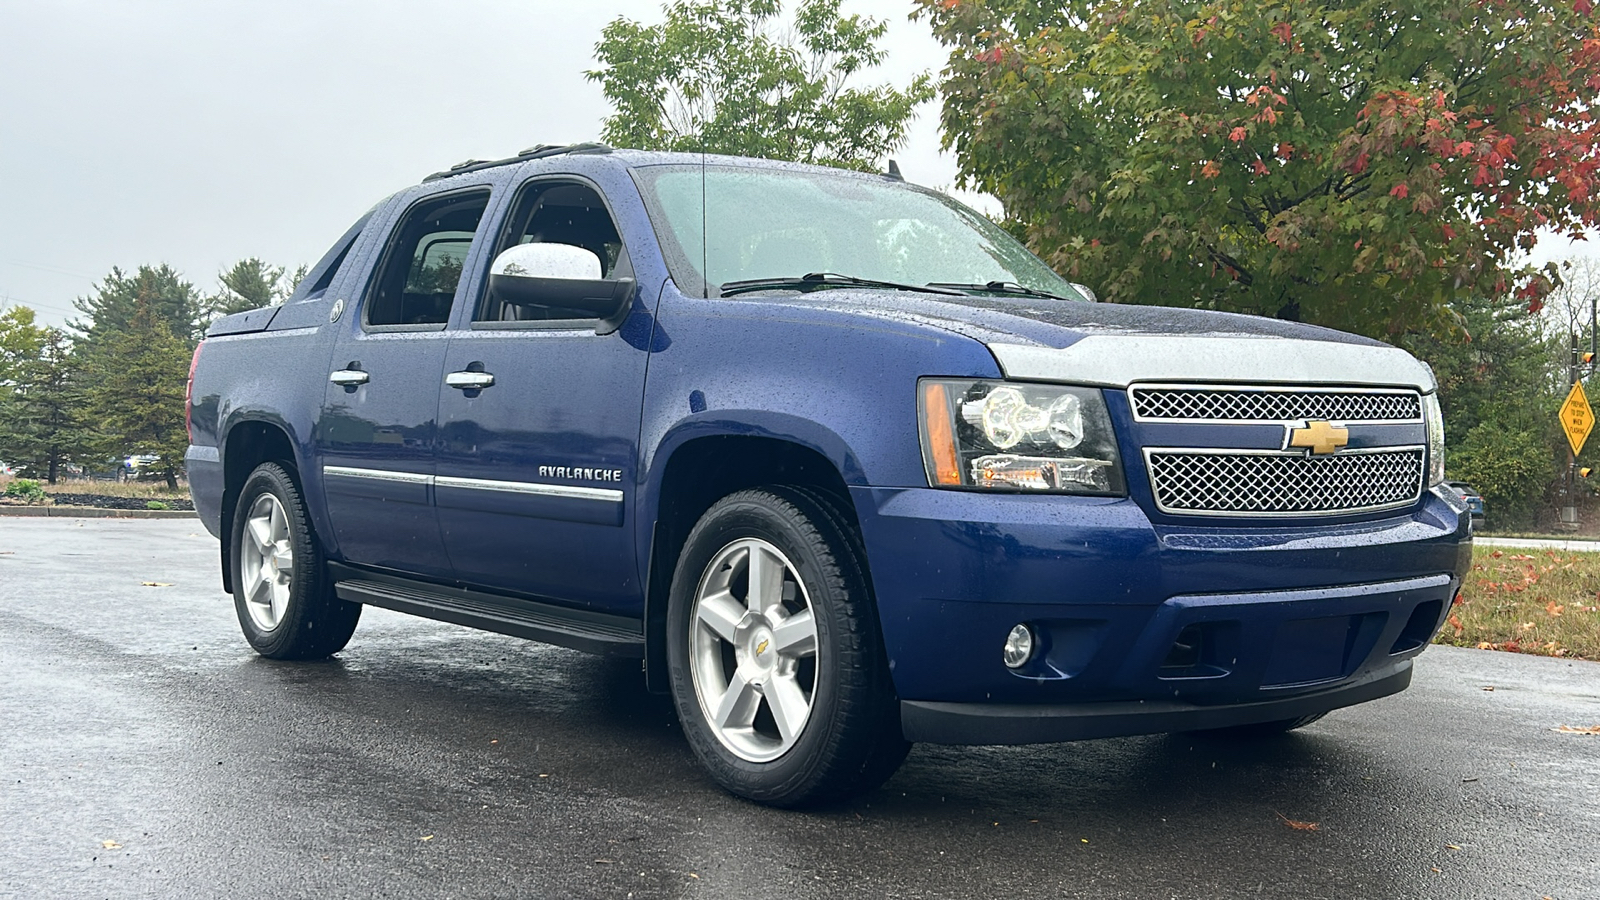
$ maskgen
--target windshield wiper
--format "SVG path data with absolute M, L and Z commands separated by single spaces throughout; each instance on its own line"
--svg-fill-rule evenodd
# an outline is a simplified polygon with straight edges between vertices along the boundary
M 962 295 L 962 291 L 941 285 L 928 285 L 922 286 L 862 278 L 854 276 L 825 272 L 816 272 L 797 277 L 781 277 L 732 281 L 720 285 L 720 296 L 728 296 L 770 289 L 787 289 L 805 292 L 832 287 L 871 287 L 925 293 L 952 295 Z
M 1081 297 L 1071 298 L 1021 285 L 1013 282 L 991 281 L 986 283 L 930 283 L 929 287 L 975 291 L 1035 297 L 1069 301 L 1086 299 Z

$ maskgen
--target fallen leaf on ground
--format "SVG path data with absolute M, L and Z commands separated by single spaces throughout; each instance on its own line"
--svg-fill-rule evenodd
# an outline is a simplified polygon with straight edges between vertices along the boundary
M 1493 686 L 1485 686 L 1480 689 L 1487 692 L 1493 692 L 1496 688 Z
M 1289 828 L 1299 831 L 1319 831 L 1319 823 L 1294 820 L 1288 818 L 1280 812 L 1274 811 L 1285 824 Z
M 1553 617 L 1558 617 L 1562 615 L 1564 608 L 1564 606 L 1557 604 L 1553 601 L 1547 603 L 1545 607 L 1547 614 Z
M 434 839 L 435 835 L 430 834 L 430 835 L 423 836 L 419 839 L 422 841 L 430 841 Z
M 1446 847 L 1451 850 L 1459 850 L 1462 848 L 1458 845 L 1452 844 L 1447 844 Z
M 150 581 L 143 581 L 140 585 L 150 587 L 164 587 L 173 586 L 172 583 L 165 583 Z
M 121 849 L 122 845 L 116 841 L 107 839 L 102 841 L 102 847 L 105 849 Z
M 1588 726 L 1578 726 L 1562 725 L 1553 730 L 1559 733 L 1577 734 L 1596 735 L 1600 735 L 1600 725 Z

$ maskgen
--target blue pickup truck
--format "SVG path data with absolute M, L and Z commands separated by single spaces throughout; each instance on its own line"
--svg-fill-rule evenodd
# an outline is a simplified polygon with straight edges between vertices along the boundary
M 285 304 L 219 319 L 197 352 L 190 382 L 188 470 L 196 507 L 221 546 L 222 579 L 250 645 L 271 659 L 323 658 L 347 645 L 364 604 L 597 653 L 640 658 L 647 688 L 671 693 L 689 743 L 713 779 L 734 794 L 777 806 L 809 805 L 872 789 L 897 770 L 911 743 L 1014 744 L 1178 731 L 1266 734 L 1298 727 L 1332 710 L 1399 692 L 1448 611 L 1469 565 L 1471 521 L 1460 495 L 1443 486 L 1443 432 L 1431 371 L 1405 352 L 1376 341 L 1306 325 L 1222 313 L 1094 303 L 979 213 L 899 178 L 748 159 L 614 150 L 596 145 L 534 148 L 510 159 L 463 163 L 381 201 L 334 244 Z

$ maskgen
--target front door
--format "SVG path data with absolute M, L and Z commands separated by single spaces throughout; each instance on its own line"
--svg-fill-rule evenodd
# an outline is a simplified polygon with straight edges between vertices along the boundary
M 340 554 L 346 562 L 445 579 L 451 574 L 431 496 L 437 435 L 438 391 L 448 339 L 446 327 L 466 263 L 491 196 L 486 186 L 422 198 L 404 211 L 387 242 L 357 308 L 346 312 L 338 327 L 317 438 L 324 493 Z
M 575 310 L 504 302 L 485 289 L 446 350 L 445 373 L 457 386 L 445 385 L 439 402 L 440 446 L 435 492 L 444 541 L 457 581 L 621 615 L 638 615 L 642 606 L 632 527 L 625 521 L 632 506 L 647 348 L 624 339 L 635 327 L 597 335 L 595 322 L 569 318 Z M 495 252 L 517 243 L 546 242 L 574 245 L 595 252 L 606 278 L 632 273 L 622 241 L 597 188 L 569 178 L 527 184 L 514 199 Z M 636 303 L 632 316 L 647 315 Z

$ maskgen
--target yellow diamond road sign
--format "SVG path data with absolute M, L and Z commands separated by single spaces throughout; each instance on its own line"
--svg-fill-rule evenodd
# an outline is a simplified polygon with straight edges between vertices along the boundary
M 1583 446 L 1595 423 L 1595 417 L 1580 382 L 1575 382 L 1560 410 L 1560 422 L 1575 456 L 1580 453 Z

